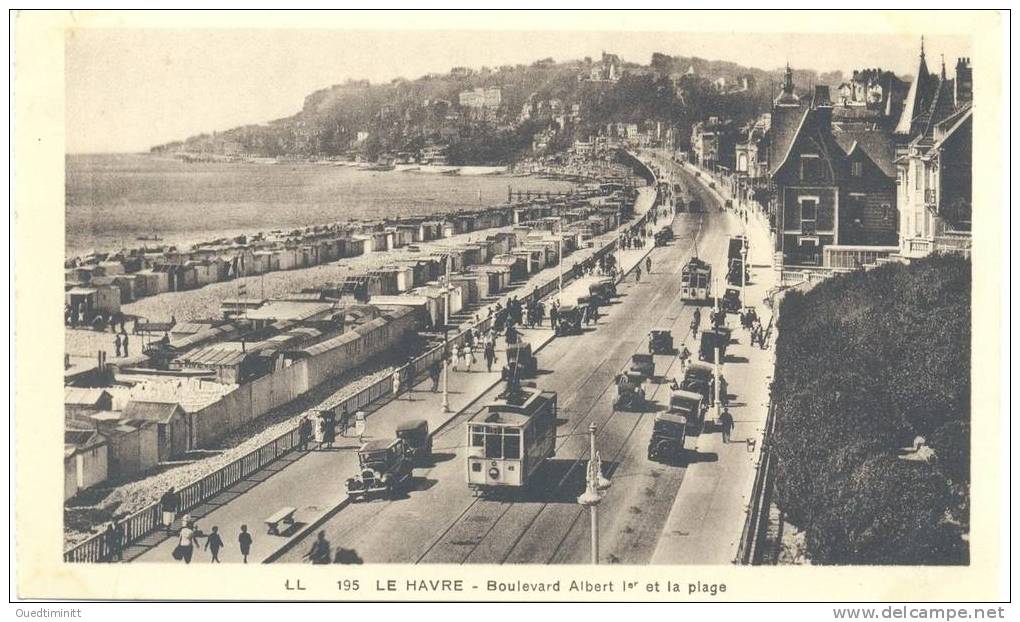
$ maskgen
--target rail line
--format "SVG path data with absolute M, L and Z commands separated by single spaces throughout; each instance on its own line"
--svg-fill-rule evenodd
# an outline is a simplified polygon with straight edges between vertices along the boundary
M 521 504 L 524 500 L 488 499 L 477 497 L 435 537 L 414 562 L 420 563 L 445 541 L 450 532 L 465 521 L 472 510 L 489 502 L 505 505 L 490 522 L 487 529 L 479 535 L 471 548 L 461 552 L 460 563 L 467 561 L 512 508 Z M 610 382 L 598 392 L 587 409 L 577 409 L 572 401 L 569 408 L 560 409 L 569 412 L 586 412 L 590 414 L 572 421 L 567 434 L 558 434 L 556 438 L 566 438 L 565 444 L 571 442 L 569 437 L 588 435 L 575 432 L 583 425 L 591 421 L 593 408 L 615 384 Z M 551 503 L 547 501 L 539 504 L 537 510 L 523 526 L 517 529 L 518 533 L 500 559 L 500 563 L 505 563 L 534 524 Z M 632 418 L 633 424 L 611 456 L 614 461 L 624 452 L 634 433 L 650 413 L 643 412 Z M 586 452 L 582 452 L 572 462 L 558 482 L 545 492 L 552 493 L 560 491 L 581 463 L 590 459 Z M 576 390 L 590 382 L 602 371 L 607 359 L 576 383 L 576 389 L 568 393 L 573 396 L 585 393 Z M 673 319 L 673 326 L 682 318 L 682 312 L 674 318 L 666 318 L 672 312 L 681 292 L 677 291 L 656 320 Z M 570 534 L 582 511 L 579 509 L 553 550 L 550 559 L 554 558 Z M 703 231 L 705 214 L 699 214 L 698 228 L 693 237 L 695 246 Z M 598 425 L 603 429 L 619 413 L 613 409 Z M 672 357 L 663 375 L 668 375 L 676 363 L 676 357 Z M 644 340 L 638 340 L 636 348 L 629 353 L 632 354 L 642 347 Z M 655 386 L 652 398 L 660 391 L 661 384 Z M 689 253 L 685 253 L 679 264 L 681 268 Z M 689 329 L 681 343 L 691 334 Z M 688 305 L 681 305 L 682 310 Z

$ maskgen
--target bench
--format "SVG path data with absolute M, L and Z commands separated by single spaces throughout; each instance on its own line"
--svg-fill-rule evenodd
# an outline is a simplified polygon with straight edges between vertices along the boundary
M 265 519 L 265 523 L 268 529 L 268 534 L 273 535 L 279 535 L 279 525 L 282 523 L 290 525 L 294 523 L 293 516 L 297 508 L 289 507 L 281 507 L 276 513 Z

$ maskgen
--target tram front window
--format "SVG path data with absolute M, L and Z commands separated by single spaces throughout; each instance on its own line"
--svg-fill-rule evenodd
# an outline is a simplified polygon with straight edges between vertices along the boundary
M 520 430 L 507 430 L 503 439 L 503 456 L 507 459 L 520 459 L 521 445 Z
M 485 437 L 485 457 L 489 459 L 499 459 L 503 458 L 502 445 L 502 436 L 497 433 L 487 433 Z

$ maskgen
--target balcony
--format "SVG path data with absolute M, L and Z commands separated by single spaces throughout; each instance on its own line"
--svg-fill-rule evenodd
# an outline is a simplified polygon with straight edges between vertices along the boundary
M 934 249 L 932 240 L 924 238 L 905 238 L 903 242 L 901 251 L 904 257 L 911 258 L 919 258 L 924 257 L 932 253 Z
M 828 245 L 823 248 L 823 267 L 839 271 L 860 269 L 877 265 L 879 259 L 884 259 L 900 251 L 900 247 L 892 246 L 872 246 Z

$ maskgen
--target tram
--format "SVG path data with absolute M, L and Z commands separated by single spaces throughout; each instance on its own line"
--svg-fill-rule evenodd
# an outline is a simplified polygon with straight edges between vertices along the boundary
M 692 257 L 690 261 L 683 267 L 681 278 L 681 299 L 689 301 L 695 301 L 701 303 L 706 303 L 710 297 L 711 281 L 712 274 L 710 264 L 696 257 Z
M 525 487 L 544 461 L 554 455 L 556 438 L 557 393 L 528 387 L 522 387 L 489 404 L 467 422 L 467 484 L 477 494 L 485 494 L 500 489 L 520 489 Z

